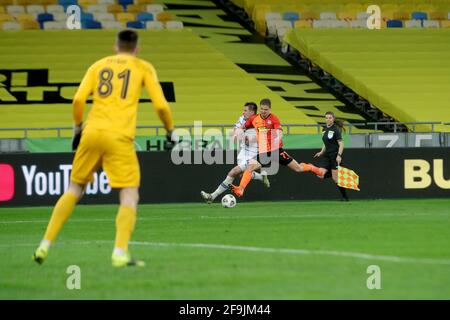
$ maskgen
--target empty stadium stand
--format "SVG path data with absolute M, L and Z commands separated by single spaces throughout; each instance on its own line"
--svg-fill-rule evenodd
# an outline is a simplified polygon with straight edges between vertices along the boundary
M 264 35 L 269 43 L 275 42 L 275 48 L 283 55 L 306 67 L 325 83 L 341 92 L 347 92 L 352 103 L 360 103 L 361 109 L 377 116 L 379 120 L 387 120 L 418 123 L 427 121 L 440 123 L 449 121 L 448 105 L 450 88 L 450 69 L 448 64 L 450 37 L 450 30 L 446 29 L 450 21 L 450 0 L 429 1 L 423 0 L 410 1 L 388 0 L 368 2 L 364 1 L 313 1 L 244 0 L 233 2 L 245 9 L 244 18 L 250 19 L 253 26 L 260 34 Z M 381 8 L 381 30 L 367 30 L 368 26 L 366 8 L 373 3 Z M 449 125 L 410 125 L 406 128 L 422 131 L 449 131 Z
M 235 0 L 234 3 L 244 9 L 248 16 L 253 22 L 256 30 L 263 35 L 267 34 L 269 27 L 273 25 L 273 21 L 285 21 L 290 23 L 289 28 L 367 28 L 366 20 L 367 16 L 366 10 L 371 5 L 379 5 L 382 20 L 381 28 L 449 28 L 450 6 L 450 0 L 416 0 L 412 1 L 394 0 L 380 0 L 376 1 L 356 0 L 304 0 L 300 1 L 290 0 Z M 283 31 L 275 33 L 284 35 Z M 281 29 L 287 27 L 280 24 Z
M 166 12 L 163 5 L 150 0 L 22 0 L 0 0 L 0 29 L 7 30 L 24 30 L 45 29 L 58 30 L 67 29 L 66 23 L 68 19 L 67 9 L 72 5 L 78 5 L 81 9 L 80 19 L 82 29 L 120 29 L 125 27 L 139 29 L 155 29 L 155 25 L 159 28 L 178 29 L 183 28 L 182 21 L 174 21 L 170 13 Z
M 401 121 L 407 122 L 434 121 L 450 121 L 449 103 L 450 99 L 450 30 L 380 30 L 376 32 L 368 30 L 293 30 L 286 35 L 286 41 L 313 62 L 332 75 L 387 114 Z M 439 126 L 437 130 L 448 130 L 448 126 Z M 420 129 L 430 130 L 430 126 Z
M 0 128 L 70 127 L 72 122 L 71 99 L 87 68 L 98 59 L 111 54 L 116 31 L 98 30 L 69 30 L 49 32 L 36 30 L 32 31 L 4 32 L 0 38 L 0 81 L 3 85 L 0 89 L 0 103 L 1 107 Z M 277 114 L 285 119 L 295 119 L 296 123 L 314 124 L 315 122 L 294 108 L 286 101 L 237 66 L 196 34 L 186 29 L 178 30 L 169 30 L 151 30 L 141 33 L 141 57 L 152 62 L 156 68 L 166 96 L 172 107 L 177 125 L 191 125 L 197 120 L 202 120 L 207 124 L 232 124 L 241 112 L 243 103 L 253 100 L 258 101 L 263 97 L 269 97 L 277 107 Z M 138 117 L 138 125 L 153 125 L 160 124 L 150 105 L 147 94 L 143 91 Z M 2 132 L 3 136 L 17 137 L 18 132 Z M 315 128 L 304 128 L 302 132 L 316 132 Z M 33 132 L 37 136 L 49 133 Z M 147 130 L 137 134 L 149 134 Z M 70 136 L 70 130 L 64 134 Z M 56 131 L 51 134 L 56 137 Z M 22 131 L 19 137 L 23 137 Z

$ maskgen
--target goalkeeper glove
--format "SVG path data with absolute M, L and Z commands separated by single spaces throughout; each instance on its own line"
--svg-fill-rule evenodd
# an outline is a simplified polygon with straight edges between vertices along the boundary
M 82 131 L 82 123 L 78 124 L 80 125 L 74 125 L 73 130 L 72 148 L 73 151 L 76 151 L 80 142 Z
M 179 138 L 177 134 L 172 130 L 168 131 L 167 131 L 165 144 L 164 146 L 165 150 L 170 150 L 179 142 Z

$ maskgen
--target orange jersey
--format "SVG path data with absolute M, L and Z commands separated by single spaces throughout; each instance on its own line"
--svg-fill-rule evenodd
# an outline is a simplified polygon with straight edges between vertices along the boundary
M 263 153 L 273 151 L 282 148 L 283 144 L 282 142 L 282 138 L 278 136 L 277 131 L 278 129 L 282 129 L 279 119 L 274 114 L 270 114 L 267 118 L 263 119 L 260 114 L 251 116 L 246 122 L 245 125 L 246 128 L 254 127 L 257 133 L 258 147 L 258 152 Z
M 82 123 L 83 111 L 86 99 L 92 94 L 93 104 L 87 119 L 86 128 L 92 128 L 113 131 L 134 139 L 136 129 L 137 109 L 142 87 L 145 86 L 150 95 L 155 108 L 168 131 L 173 128 L 172 114 L 159 83 L 155 69 L 150 63 L 131 55 L 125 53 L 106 57 L 96 62 L 89 68 L 82 81 L 74 98 L 73 105 L 74 120 L 76 124 Z

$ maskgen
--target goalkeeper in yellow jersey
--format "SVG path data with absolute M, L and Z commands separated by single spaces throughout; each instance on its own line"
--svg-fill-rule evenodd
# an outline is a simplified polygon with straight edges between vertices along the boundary
M 76 151 L 68 190 L 62 195 L 56 204 L 43 239 L 32 257 L 36 262 L 41 263 L 46 259 L 50 247 L 64 224 L 71 214 L 76 204 L 82 196 L 85 186 L 93 180 L 93 173 L 102 166 L 108 177 L 111 187 L 119 189 L 120 205 L 117 215 L 115 245 L 112 255 L 112 266 L 119 267 L 134 265 L 144 265 L 144 262 L 132 259 L 128 251 L 128 244 L 136 222 L 136 213 L 139 196 L 138 191 L 140 183 L 140 169 L 133 142 L 135 134 L 138 103 L 143 85 L 149 93 L 155 109 L 167 132 L 167 138 L 173 143 L 173 123 L 171 110 L 165 98 L 154 68 L 151 64 L 136 57 L 137 53 L 138 34 L 130 29 L 118 32 L 115 48 L 117 54 L 106 57 L 94 63 L 87 71 L 73 99 L 74 132 L 73 147 Z M 83 129 L 82 125 L 84 108 L 86 100 L 91 94 L 93 98 L 93 105 Z

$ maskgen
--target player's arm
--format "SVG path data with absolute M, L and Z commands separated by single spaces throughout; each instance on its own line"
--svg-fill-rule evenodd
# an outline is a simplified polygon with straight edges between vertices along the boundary
M 242 137 L 242 136 L 244 132 L 243 124 L 241 120 L 244 117 L 240 117 L 236 123 L 231 134 L 231 138 L 233 142 Z
M 336 134 L 336 139 L 338 143 L 339 147 L 338 152 L 338 156 L 337 154 L 336 161 L 339 166 L 342 160 L 342 156 L 344 149 L 344 142 L 342 138 L 342 135 L 340 130 L 338 130 Z
M 95 66 L 91 66 L 86 73 L 73 99 L 72 105 L 73 111 L 73 117 L 75 125 L 81 125 L 83 118 L 84 109 L 86 102 L 87 98 L 92 94 L 95 80 L 94 67 Z
M 323 155 L 326 149 L 325 144 L 323 144 L 320 152 L 316 153 L 314 156 L 314 158 L 319 157 Z
M 281 140 L 282 142 L 283 134 L 282 127 L 280 122 L 278 118 L 275 115 L 273 118 L 273 125 L 276 135 L 275 133 L 275 137 L 278 141 L 277 142 L 278 144 Z
M 159 82 L 157 76 L 155 69 L 149 64 L 149 70 L 145 73 L 144 83 L 147 90 L 153 103 L 154 108 L 158 116 L 162 122 L 167 132 L 170 133 L 173 131 L 174 127 L 172 113 L 171 109 L 164 95 L 163 91 Z
M 92 93 L 95 80 L 94 67 L 95 66 L 91 66 L 86 73 L 73 99 L 72 106 L 73 111 L 74 127 L 74 134 L 72 144 L 72 149 L 76 150 L 79 144 L 81 137 L 83 117 L 85 104 L 87 99 Z

